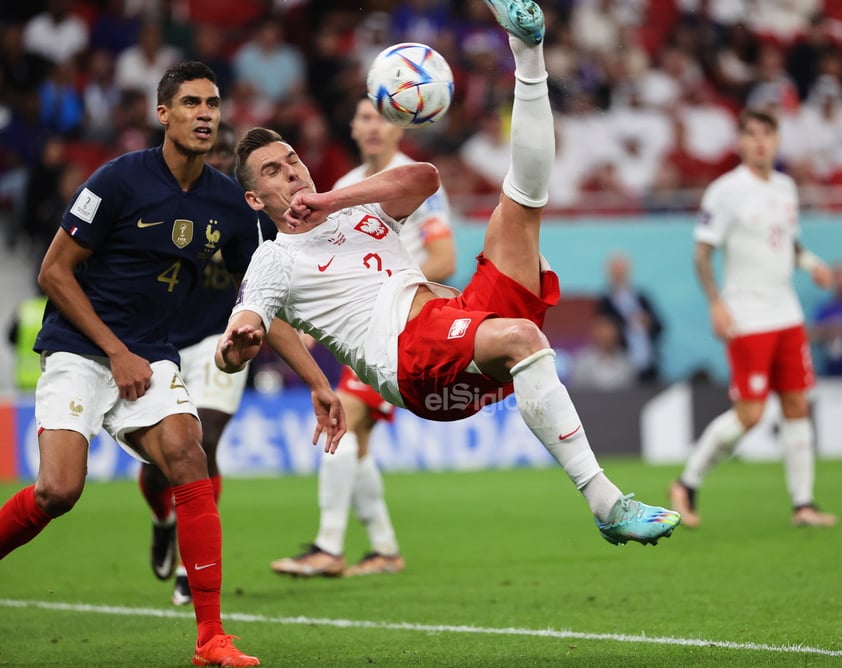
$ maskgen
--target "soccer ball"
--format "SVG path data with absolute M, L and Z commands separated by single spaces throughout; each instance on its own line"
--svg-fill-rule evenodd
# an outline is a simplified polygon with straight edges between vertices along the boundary
M 367 94 L 381 115 L 395 125 L 410 128 L 434 123 L 445 114 L 451 103 L 454 85 L 452 72 L 445 58 L 428 45 L 417 43 L 400 43 L 384 49 L 374 60 L 367 76 Z

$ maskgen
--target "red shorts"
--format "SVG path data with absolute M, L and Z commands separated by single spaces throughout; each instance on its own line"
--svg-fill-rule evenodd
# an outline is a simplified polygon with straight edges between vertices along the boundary
M 492 262 L 479 255 L 476 273 L 459 297 L 433 299 L 427 302 L 419 314 L 408 322 L 398 341 L 398 384 L 406 407 L 415 414 L 428 419 L 440 421 L 458 420 L 476 413 L 486 405 L 503 399 L 514 391 L 511 383 L 504 384 L 481 373 L 471 373 L 467 370 L 474 358 L 474 342 L 476 331 L 481 322 L 490 317 L 521 318 L 528 319 L 541 327 L 547 310 L 558 302 L 560 294 L 557 276 L 551 271 L 542 272 L 540 297 L 499 271 Z
M 376 421 L 380 420 L 389 422 L 393 422 L 395 408 L 392 404 L 382 398 L 380 394 L 361 380 L 350 367 L 344 366 L 336 389 L 351 395 L 363 402 L 369 409 L 369 414 L 372 420 Z
M 764 400 L 770 392 L 783 393 L 805 391 L 814 385 L 815 380 L 809 344 L 804 326 L 800 325 L 790 328 L 736 337 L 727 344 L 727 351 L 732 374 L 730 392 L 732 400 Z

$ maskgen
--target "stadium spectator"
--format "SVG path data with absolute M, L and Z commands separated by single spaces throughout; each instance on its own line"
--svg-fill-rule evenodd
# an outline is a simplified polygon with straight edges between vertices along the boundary
M 350 367 L 344 367 L 337 390 L 346 415 L 347 431 L 335 456 L 321 456 L 319 468 L 319 492 L 320 520 L 318 533 L 308 551 L 296 557 L 273 561 L 270 568 L 277 573 L 299 576 L 328 575 L 352 576 L 399 572 L 405 568 L 384 496 L 383 481 L 369 448 L 371 435 L 378 421 L 392 421 L 395 407 L 359 379 Z M 400 232 L 400 239 L 409 254 L 419 265 L 426 279 L 438 283 L 444 282 L 455 270 L 455 251 L 450 223 L 450 211 L 446 193 L 440 188 L 406 219 Z M 413 162 L 398 149 L 405 130 L 390 123 L 380 116 L 372 102 L 366 98 L 359 101 L 351 123 L 351 134 L 358 147 L 363 163 L 336 181 L 335 189 L 352 184 L 385 170 Z M 365 526 L 371 548 L 357 564 L 345 569 L 344 542 L 350 508 Z M 299 156 L 309 168 L 310 163 L 300 151 Z M 313 179 L 317 192 L 319 182 Z
M 42 56 L 54 64 L 63 64 L 80 56 L 89 45 L 89 29 L 85 22 L 71 11 L 72 0 L 47 0 L 44 11 L 32 17 L 25 25 L 23 38 L 26 51 Z
M 596 312 L 615 320 L 622 334 L 624 344 L 636 373 L 638 379 L 643 382 L 655 382 L 660 379 L 658 346 L 664 327 L 651 298 L 642 290 L 634 286 L 631 281 L 631 264 L 629 259 L 624 253 L 614 253 L 606 260 L 607 289 L 599 297 Z
M 810 330 L 810 338 L 820 347 L 821 353 L 820 375 L 838 377 L 842 376 L 842 263 L 837 262 L 833 267 L 833 284 L 834 292 L 832 296 L 819 306 L 815 313 Z
M 216 74 L 221 95 L 226 99 L 230 93 L 234 78 L 233 68 L 231 60 L 226 51 L 227 46 L 226 33 L 223 27 L 217 24 L 202 20 L 194 25 L 191 43 L 187 51 L 187 57 L 191 60 L 195 60 L 206 63 Z
M 131 3 L 124 0 L 105 0 L 104 7 L 94 20 L 91 29 L 89 48 L 94 51 L 102 49 L 115 58 L 124 50 L 136 44 L 142 24 L 142 17 L 138 11 L 132 11 Z
M 488 107 L 478 119 L 475 132 L 463 143 L 459 150 L 459 154 L 463 163 L 470 169 L 484 179 L 487 189 L 497 193 L 509 168 L 511 148 L 507 127 L 500 109 L 496 107 Z
M 607 391 L 627 389 L 635 385 L 637 377 L 636 370 L 629 357 L 624 343 L 622 333 L 615 318 L 596 312 L 590 322 L 590 339 L 588 343 L 573 353 L 568 381 L 571 388 Z
M 325 116 L 319 108 L 309 105 L 303 108 L 294 132 L 289 134 L 296 137 L 296 144 L 299 155 L 308 167 L 317 189 L 329 189 L 336 181 L 353 167 L 354 162 L 350 152 L 343 143 L 332 136 Z
M 829 287 L 832 279 L 831 269 L 798 241 L 798 193 L 793 179 L 773 169 L 778 141 L 776 117 L 767 110 L 744 109 L 739 119 L 741 165 L 713 182 L 704 193 L 699 221 L 694 234 L 696 242 L 694 261 L 700 284 L 709 303 L 713 332 L 726 343 L 732 377 L 730 391 L 733 407 L 713 420 L 704 430 L 686 462 L 683 472 L 670 488 L 670 497 L 688 527 L 699 526 L 696 496 L 708 472 L 715 464 L 734 451 L 743 435 L 761 419 L 769 392 L 777 392 L 783 416 L 779 431 L 788 489 L 793 507 L 791 521 L 794 526 L 829 526 L 836 523 L 836 515 L 820 512 L 814 503 L 815 441 L 806 393 L 815 382 L 802 309 L 791 283 L 794 266 L 807 271 L 818 286 Z M 712 258 L 715 248 L 722 248 L 726 257 L 722 290 L 717 285 Z
M 121 92 L 115 78 L 115 65 L 113 56 L 107 50 L 95 50 L 90 53 L 88 65 L 88 78 L 82 91 L 82 95 L 85 112 L 85 118 L 83 134 L 84 139 L 105 145 L 113 141 L 115 134 L 115 116 L 121 100 Z
M 195 284 L 210 256 L 222 249 L 230 272 L 241 272 L 258 242 L 253 213 L 242 203 L 242 190 L 228 178 L 203 165 L 216 136 L 220 102 L 212 71 L 200 63 L 183 63 L 166 72 L 161 80 L 158 115 L 165 130 L 163 145 L 121 157 L 94 173 L 75 195 L 46 254 L 38 281 L 50 302 L 34 349 L 44 354 L 44 369 L 35 393 L 40 460 L 37 482 L 22 489 L 0 508 L 0 558 L 33 539 L 55 518 L 71 510 L 81 495 L 86 477 L 89 440 L 103 428 L 134 455 L 158 465 L 173 487 L 181 556 L 188 566 L 198 635 L 193 662 L 197 665 L 252 666 L 260 662 L 237 649 L 221 624 L 222 534 L 196 411 L 178 369 L 178 353 L 168 338 L 169 323 Z M 327 382 L 290 327 L 272 328 L 287 347 L 282 351 L 304 365 L 299 369 L 312 383 L 314 405 L 328 434 L 328 448 L 333 448 L 342 431 L 341 409 Z M 195 229 L 191 221 L 211 221 Z
M 0 80 L 3 84 L 0 88 L 0 102 L 12 108 L 19 106 L 21 96 L 29 91 L 36 90 L 47 75 L 50 66 L 52 62 L 43 56 L 27 50 L 24 45 L 24 29 L 22 24 L 17 23 L 0 24 Z
M 269 17 L 261 20 L 256 27 L 252 37 L 234 53 L 232 61 L 236 83 L 250 88 L 260 97 L 273 103 L 286 102 L 301 95 L 305 91 L 306 77 L 306 66 L 302 53 L 294 46 L 286 42 L 283 24 L 277 19 Z
M 77 68 L 74 62 L 70 61 L 62 64 L 56 64 L 51 67 L 48 75 L 38 88 L 41 122 L 50 132 L 54 132 L 67 137 L 77 137 L 81 132 L 84 119 L 84 101 L 76 87 Z
M 163 42 L 161 25 L 157 20 L 146 19 L 140 27 L 137 44 L 122 51 L 117 58 L 115 65 L 115 80 L 122 90 L 140 90 L 146 95 L 146 113 L 149 124 L 153 127 L 157 122 L 157 89 L 158 83 L 166 70 L 181 58 L 179 50 Z
M 515 64 L 511 168 L 502 187 L 499 205 L 491 215 L 476 273 L 464 293 L 428 281 L 398 240 L 399 223 L 440 187 L 437 170 L 427 162 L 388 169 L 351 186 L 317 194 L 304 164 L 275 131 L 252 128 L 238 143 L 238 177 L 250 206 L 271 216 L 280 231 L 274 243 L 262 245 L 253 257 L 228 326 L 217 348 L 217 365 L 234 372 L 256 354 L 270 322 L 277 315 L 315 337 L 391 403 L 408 408 L 420 416 L 444 421 L 463 418 L 514 392 L 521 416 L 585 497 L 602 537 L 614 544 L 636 541 L 649 544 L 671 534 L 681 518 L 674 511 L 648 506 L 623 495 L 600 468 L 566 389 L 557 376 L 553 351 L 540 328 L 546 312 L 559 298 L 558 279 L 540 258 L 538 236 L 554 152 L 553 125 L 542 50 L 543 18 L 540 8 L 531 1 L 488 0 L 498 21 L 507 29 Z

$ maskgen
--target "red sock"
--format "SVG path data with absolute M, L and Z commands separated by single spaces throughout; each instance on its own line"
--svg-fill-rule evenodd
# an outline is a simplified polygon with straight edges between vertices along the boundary
M 198 645 L 204 644 L 213 636 L 223 633 L 220 598 L 222 574 L 222 538 L 221 525 L 210 479 L 206 478 L 190 483 L 173 487 L 177 520 L 177 537 L 182 559 L 185 566 L 192 595 L 198 630 Z
M 52 519 L 49 515 L 38 506 L 35 499 L 34 485 L 30 485 L 15 494 L 0 508 L 0 560 L 11 551 L 33 539 Z
M 220 474 L 215 475 L 210 478 L 213 488 L 214 495 L 214 499 L 217 504 L 218 505 L 221 494 L 222 488 L 222 478 Z
M 141 469 L 138 480 L 141 492 L 157 521 L 163 521 L 169 519 L 173 511 L 174 504 L 172 488 L 168 486 L 158 489 L 151 489 L 146 487 L 144 483 L 143 470 Z

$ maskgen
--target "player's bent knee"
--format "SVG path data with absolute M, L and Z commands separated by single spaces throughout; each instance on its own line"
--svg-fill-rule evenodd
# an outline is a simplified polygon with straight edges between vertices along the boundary
M 49 483 L 45 484 L 39 482 L 35 488 L 36 501 L 41 509 L 53 518 L 63 515 L 72 509 L 81 496 L 84 485 L 75 483 Z

